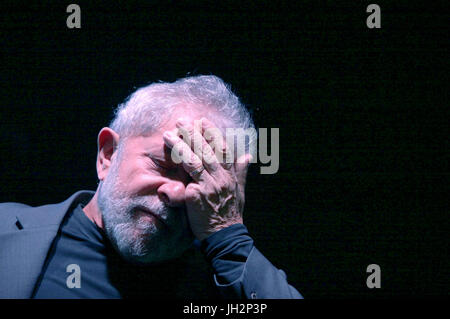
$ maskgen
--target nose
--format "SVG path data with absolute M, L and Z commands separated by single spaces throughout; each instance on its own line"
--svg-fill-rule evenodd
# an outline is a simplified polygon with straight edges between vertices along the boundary
M 178 181 L 169 181 L 161 185 L 160 185 L 157 192 L 160 199 L 167 205 L 171 207 L 180 207 L 184 205 L 185 197 L 185 186 L 182 182 Z

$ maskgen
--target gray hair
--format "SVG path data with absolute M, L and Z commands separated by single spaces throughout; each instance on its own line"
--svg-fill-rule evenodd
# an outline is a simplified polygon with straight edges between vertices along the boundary
M 172 83 L 158 82 L 140 88 L 133 93 L 116 109 L 114 118 L 109 127 L 119 134 L 122 142 L 128 137 L 149 135 L 162 125 L 165 120 L 169 119 L 174 109 L 183 103 L 195 108 L 200 109 L 206 113 L 205 117 L 212 121 L 224 135 L 226 128 L 241 128 L 245 130 L 255 128 L 251 115 L 239 99 L 231 90 L 230 86 L 217 76 L 211 75 L 201 75 L 178 79 Z M 247 148 L 249 144 L 255 143 L 257 136 L 255 135 L 245 142 Z

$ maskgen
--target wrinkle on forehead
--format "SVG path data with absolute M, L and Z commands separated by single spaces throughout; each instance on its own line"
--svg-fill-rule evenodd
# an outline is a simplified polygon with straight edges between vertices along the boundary
M 127 137 L 127 140 L 132 141 L 131 145 L 152 153 L 162 159 L 171 159 L 170 154 L 171 150 L 165 146 L 162 135 L 166 131 L 170 131 L 177 133 L 178 128 L 176 127 L 176 123 L 179 118 L 183 118 L 192 123 L 196 120 L 200 120 L 203 116 L 215 124 L 217 116 L 214 116 L 214 112 L 210 107 L 206 107 L 184 103 L 175 107 L 167 116 L 163 116 L 161 123 L 150 132 L 139 136 Z

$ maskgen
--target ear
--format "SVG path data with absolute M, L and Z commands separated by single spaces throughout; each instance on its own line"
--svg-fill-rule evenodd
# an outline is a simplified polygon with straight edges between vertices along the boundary
M 116 152 L 119 141 L 119 135 L 113 130 L 105 126 L 99 133 L 97 142 L 98 144 L 98 148 L 97 161 L 96 165 L 98 178 L 102 182 L 107 175 L 113 159 L 113 156 Z

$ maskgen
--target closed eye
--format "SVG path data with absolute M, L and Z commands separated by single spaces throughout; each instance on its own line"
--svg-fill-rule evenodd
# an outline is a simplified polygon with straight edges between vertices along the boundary
M 146 156 L 150 161 L 148 162 L 150 167 L 154 170 L 159 171 L 160 175 L 169 176 L 178 180 L 181 180 L 186 186 L 192 180 L 189 174 L 188 175 L 181 165 L 177 164 L 169 160 L 166 160 L 156 157 L 152 154 L 147 153 Z
M 151 156 L 148 156 L 157 168 L 162 170 L 167 171 L 171 170 L 176 169 L 176 166 L 170 165 L 161 160 L 155 158 Z

